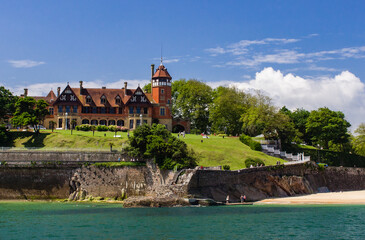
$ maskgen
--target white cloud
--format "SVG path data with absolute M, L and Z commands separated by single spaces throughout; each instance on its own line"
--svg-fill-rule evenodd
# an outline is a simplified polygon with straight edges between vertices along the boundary
M 327 76 L 314 78 L 302 77 L 289 73 L 285 75 L 280 71 L 270 67 L 264 69 L 260 72 L 257 72 L 255 78 L 249 81 L 241 82 L 231 82 L 225 81 L 225 85 L 234 86 L 240 89 L 247 91 L 254 89 L 263 91 L 272 98 L 275 104 L 280 107 L 284 105 L 291 109 L 302 108 L 309 110 L 317 109 L 326 106 L 333 110 L 344 112 L 347 118 L 353 126 L 352 129 L 355 129 L 360 123 L 364 121 L 363 116 L 365 116 L 365 84 L 357 77 L 352 73 L 348 71 L 344 71 L 337 75 L 332 77 Z
M 11 64 L 13 67 L 18 68 L 28 68 L 35 67 L 46 63 L 41 61 L 25 60 L 8 60 L 7 62 Z
M 174 58 L 176 59 L 164 59 L 163 62 L 166 63 L 173 63 L 178 62 L 181 60 Z

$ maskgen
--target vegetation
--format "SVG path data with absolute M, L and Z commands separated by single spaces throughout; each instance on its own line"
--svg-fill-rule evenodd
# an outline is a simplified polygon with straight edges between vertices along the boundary
M 15 104 L 15 111 L 13 116 L 12 121 L 13 126 L 20 126 L 20 127 L 29 125 L 33 126 L 34 130 L 34 132 L 38 134 L 39 133 L 39 129 L 36 125 L 42 124 L 45 118 L 45 116 L 49 114 L 48 110 L 47 109 L 48 103 L 41 99 L 37 101 L 30 97 L 26 97 L 22 98 L 18 98 L 17 102 Z
M 191 168 L 196 166 L 196 157 L 193 151 L 189 150 L 184 142 L 175 137 L 166 129 L 164 125 L 158 124 L 153 124 L 151 127 L 146 124 L 138 127 L 133 133 L 129 140 L 130 146 L 125 149 L 129 155 L 138 158 L 153 159 L 157 165 L 163 169 L 186 168 Z
M 114 167 L 131 166 L 143 166 L 147 165 L 143 162 L 98 162 L 91 165 L 98 167 Z
M 264 161 L 263 161 L 259 159 L 255 159 L 249 158 L 245 160 L 245 164 L 247 167 L 254 166 L 254 167 L 257 166 L 265 166 L 265 165 Z
M 355 153 L 362 156 L 365 156 L 365 123 L 362 123 L 355 131 L 356 136 L 354 137 L 353 138 L 352 142 Z
M 248 146 L 253 150 L 258 151 L 262 151 L 262 148 L 260 143 L 254 140 L 250 137 L 244 134 L 242 134 L 239 138 L 240 141 Z
M 17 100 L 17 97 L 13 96 L 11 92 L 3 86 L 0 86 L 0 123 L 3 123 L 7 121 L 9 117 L 10 116 L 14 113 L 15 109 L 15 104 Z

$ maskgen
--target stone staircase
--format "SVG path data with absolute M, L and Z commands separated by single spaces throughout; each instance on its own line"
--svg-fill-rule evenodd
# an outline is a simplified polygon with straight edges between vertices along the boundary
M 271 145 L 261 144 L 262 148 L 262 152 L 271 156 L 277 157 L 288 161 L 293 163 L 304 162 L 310 161 L 310 156 L 305 156 L 304 153 L 299 153 L 295 155 L 291 153 L 287 153 L 286 151 L 281 151 L 273 145 Z

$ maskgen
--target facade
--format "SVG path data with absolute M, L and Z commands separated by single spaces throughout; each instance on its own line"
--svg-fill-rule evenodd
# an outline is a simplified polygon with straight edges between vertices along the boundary
M 172 131 L 172 125 L 173 123 L 171 111 L 171 83 L 172 79 L 162 62 L 155 72 L 153 63 L 151 66 L 151 93 L 145 93 L 139 86 L 135 89 L 129 89 L 126 81 L 123 87 L 116 89 L 109 89 L 105 87 L 99 88 L 84 88 L 81 80 L 79 88 L 72 88 L 68 84 L 62 92 L 59 86 L 57 90 L 57 97 L 52 91 L 45 97 L 35 97 L 33 98 L 46 100 L 49 104 L 49 109 L 50 115 L 45 118 L 44 125 L 47 129 L 52 127 L 51 121 L 55 122 L 55 128 L 64 129 L 70 129 L 71 124 L 78 125 L 84 124 L 99 125 L 115 125 L 127 128 L 131 130 L 144 123 L 150 124 L 155 123 L 159 123 L 165 125 L 168 130 Z M 25 89 L 24 95 L 27 96 L 27 90 Z

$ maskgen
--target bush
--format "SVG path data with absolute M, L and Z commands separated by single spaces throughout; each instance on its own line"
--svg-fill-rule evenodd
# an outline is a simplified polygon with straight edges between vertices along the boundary
M 252 138 L 244 134 L 242 134 L 239 139 L 240 139 L 240 141 L 248 146 L 253 150 L 258 151 L 262 151 L 262 148 L 260 143 L 253 140 L 252 139 Z
M 74 128 L 78 131 L 90 131 L 91 129 L 91 125 L 87 124 L 81 124 L 83 125 L 79 125 Z
M 223 165 L 223 170 L 230 170 L 230 166 L 228 165 Z
M 115 125 L 112 125 L 108 126 L 108 131 L 114 132 L 117 131 L 121 131 L 121 127 Z
M 96 131 L 108 131 L 108 126 L 103 125 L 99 125 L 96 127 Z
M 245 160 L 245 164 L 247 168 L 251 166 L 251 165 L 254 166 L 258 166 L 256 165 L 262 166 L 260 165 L 264 166 L 265 166 L 265 165 L 264 161 L 263 161 L 259 159 L 253 159 L 249 158 Z
M 128 128 L 126 127 L 122 127 L 120 128 L 122 132 L 127 132 L 128 130 Z

